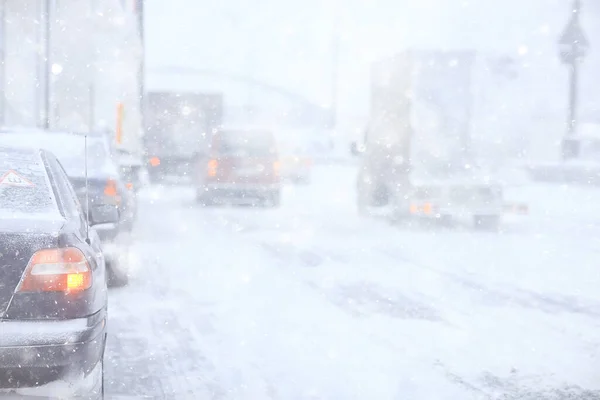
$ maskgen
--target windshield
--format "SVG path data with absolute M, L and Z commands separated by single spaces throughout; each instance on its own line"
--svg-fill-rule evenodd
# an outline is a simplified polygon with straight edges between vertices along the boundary
M 274 139 L 270 133 L 259 131 L 223 131 L 216 134 L 213 142 L 215 150 L 221 155 L 256 156 L 270 156 L 274 155 L 276 151 Z
M 20 147 L 39 148 L 46 149 L 56 156 L 69 176 L 73 178 L 81 178 L 85 176 L 85 170 L 86 156 L 85 152 L 86 146 L 86 142 L 84 136 L 71 134 L 53 133 L 45 135 L 23 133 L 23 134 L 8 133 L 4 134 L 0 133 L 0 144 L 16 146 Z M 110 168 L 111 158 L 110 150 L 102 137 L 87 137 L 87 154 L 88 174 L 92 175 L 104 172 Z
M 41 214 L 57 211 L 57 207 L 47 179 L 46 171 L 39 155 L 27 150 L 8 150 L 0 147 L 0 213 L 4 219 L 14 217 L 18 217 L 24 214 Z
M 83 138 L 77 138 L 77 139 L 61 141 L 60 145 L 55 144 L 49 149 L 56 155 L 69 177 L 81 177 L 85 176 L 85 162 L 86 158 L 85 149 L 85 144 Z M 99 139 L 92 139 L 88 138 L 87 147 L 88 174 L 95 174 L 104 170 L 110 162 L 111 156 L 103 140 Z

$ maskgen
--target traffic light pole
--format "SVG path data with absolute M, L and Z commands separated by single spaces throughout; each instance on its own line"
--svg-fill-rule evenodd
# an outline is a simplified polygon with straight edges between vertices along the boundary
M 571 137 L 575 135 L 577 126 L 577 119 L 578 97 L 579 75 L 579 71 L 578 62 L 574 61 L 570 66 L 569 93 L 569 114 L 567 135 Z
M 571 17 L 558 42 L 561 61 L 569 68 L 569 97 L 566 133 L 562 145 L 562 157 L 564 161 L 578 157 L 580 144 L 576 136 L 577 128 L 578 95 L 579 83 L 579 65 L 585 56 L 589 47 L 589 43 L 580 25 L 581 0 L 573 0 L 571 11 Z

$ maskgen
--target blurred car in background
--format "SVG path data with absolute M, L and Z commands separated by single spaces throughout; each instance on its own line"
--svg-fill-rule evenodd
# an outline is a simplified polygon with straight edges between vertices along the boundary
M 140 189 L 149 183 L 147 172 L 143 161 L 141 157 L 122 149 L 116 149 L 116 159 L 121 178 L 128 189 L 134 204 L 132 208 L 132 217 L 134 221 L 137 217 L 137 208 L 138 203 L 137 195 Z
M 305 184 L 310 182 L 313 160 L 307 153 L 306 149 L 300 146 L 289 147 L 283 143 L 279 145 L 281 161 L 281 176 L 283 180 L 297 184 L 300 183 Z
M 271 131 L 260 129 L 226 129 L 218 130 L 213 136 L 209 148 L 202 154 L 196 155 L 196 185 L 197 201 L 201 204 L 206 206 L 225 201 L 250 200 L 264 206 L 276 207 L 280 206 L 281 192 L 280 164 L 274 136 Z
M 106 268 L 99 237 L 95 231 L 89 229 L 83 210 L 61 165 L 51 153 L 37 148 L 10 148 L 0 144 L 0 257 L 2 261 L 0 272 L 0 314 L 1 318 L 0 353 L 0 385 L 1 389 L 32 388 L 58 381 L 84 380 L 93 384 L 88 392 L 75 395 L 99 397 L 103 396 L 103 358 L 106 340 L 107 304 Z M 89 211 L 89 226 L 117 222 L 118 214 L 114 206 L 95 205 Z
M 144 181 L 144 164 L 141 157 L 137 156 L 126 150 L 118 149 L 116 151 L 117 155 L 116 160 L 121 173 L 121 176 L 130 190 L 131 188 L 135 194 L 136 192 L 148 183 Z
M 136 213 L 136 202 L 132 191 L 128 189 L 113 158 L 113 150 L 108 137 L 103 133 L 81 133 L 37 130 L 13 132 L 9 129 L 0 131 L 0 145 L 26 147 L 33 146 L 51 151 L 56 156 L 66 172 L 81 204 L 85 207 L 89 206 L 110 205 L 116 207 L 119 213 L 119 219 L 117 223 L 99 225 L 94 228 L 100 237 L 109 272 L 109 285 L 114 286 L 123 286 L 128 283 L 127 264 L 125 260 L 132 242 L 131 233 Z M 86 134 L 87 136 L 87 185 L 89 193 L 86 189 Z

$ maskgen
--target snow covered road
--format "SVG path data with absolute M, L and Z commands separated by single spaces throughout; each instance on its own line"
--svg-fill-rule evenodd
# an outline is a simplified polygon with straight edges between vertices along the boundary
M 502 234 L 472 232 L 465 229 L 408 229 L 391 226 L 382 221 L 357 217 L 354 205 L 354 170 L 348 166 L 317 167 L 312 185 L 286 188 L 282 207 L 276 210 L 226 207 L 202 208 L 195 205 L 193 190 L 174 187 L 152 187 L 142 194 L 135 249 L 131 255 L 132 279 L 129 287 L 111 291 L 107 364 L 108 394 L 125 398 L 312 399 L 600 399 L 600 265 L 600 191 L 539 186 L 515 189 L 515 195 L 530 202 L 533 215 L 509 222 Z

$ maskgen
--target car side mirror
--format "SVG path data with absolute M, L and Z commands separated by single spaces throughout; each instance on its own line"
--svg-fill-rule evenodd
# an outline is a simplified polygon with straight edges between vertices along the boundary
M 120 214 L 118 208 L 113 205 L 103 204 L 105 205 L 92 205 L 89 211 L 89 222 L 90 226 L 100 225 L 103 224 L 118 223 L 120 218 Z

